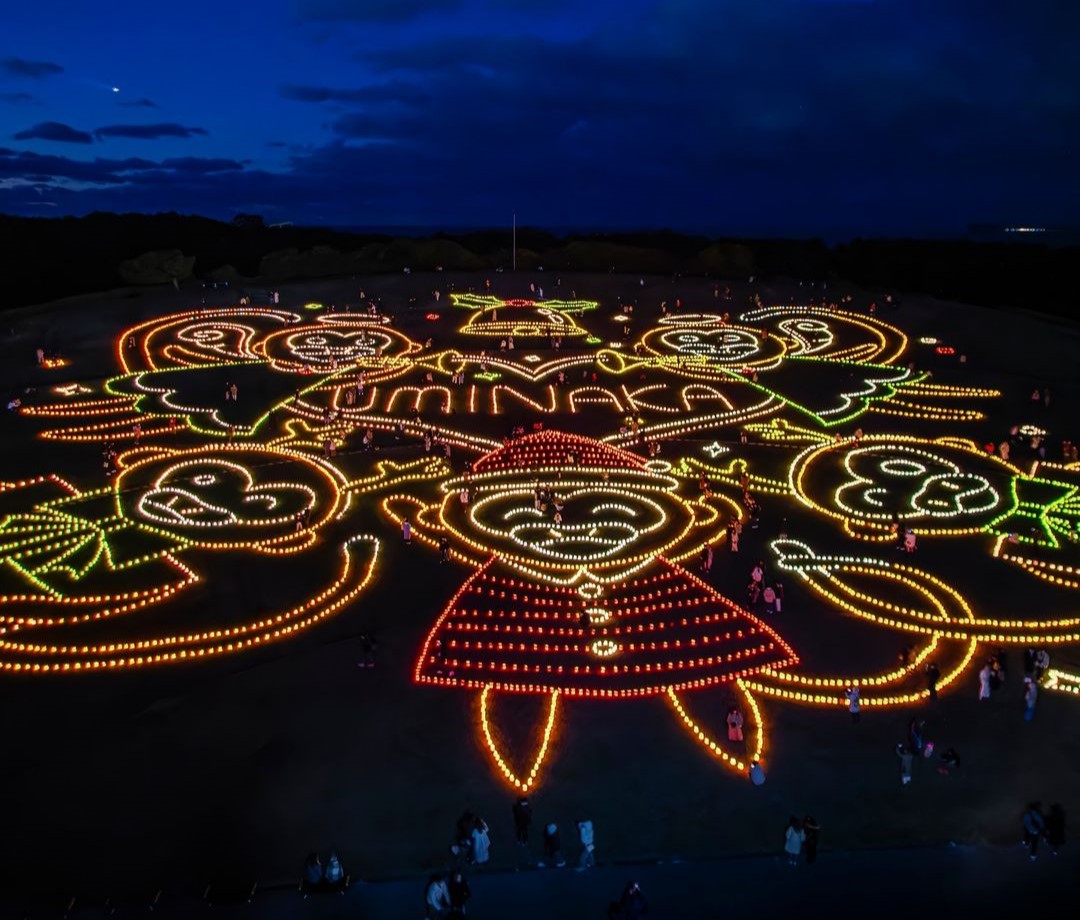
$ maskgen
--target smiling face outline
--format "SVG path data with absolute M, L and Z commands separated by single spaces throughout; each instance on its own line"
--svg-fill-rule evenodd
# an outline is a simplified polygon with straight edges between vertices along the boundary
M 843 466 L 849 477 L 835 492 L 837 506 L 853 518 L 872 519 L 888 518 L 894 511 L 907 519 L 920 520 L 970 518 L 992 512 L 1002 504 L 1002 498 L 989 479 L 980 474 L 964 470 L 952 460 L 930 451 L 890 444 L 888 456 L 883 456 L 880 444 L 850 450 L 846 455 Z
M 534 485 L 523 481 L 502 481 L 474 484 L 474 498 L 466 510 L 461 508 L 451 483 L 443 504 L 443 522 L 457 538 L 474 545 L 479 542 L 498 557 L 549 568 L 610 568 L 639 561 L 645 551 L 641 541 L 649 541 L 647 555 L 659 555 L 681 541 L 694 522 L 694 512 L 673 494 L 674 480 L 660 475 L 626 476 L 614 470 L 606 480 L 599 471 L 586 470 L 564 481 L 545 486 L 564 502 L 561 522 L 556 524 L 551 511 L 543 512 L 535 507 Z
M 284 344 L 292 356 L 304 364 L 317 365 L 347 364 L 362 358 L 370 358 L 383 353 L 392 343 L 391 337 L 381 330 L 359 329 L 346 331 L 323 327 L 297 331 L 287 336 Z
M 659 337 L 659 342 L 669 350 L 678 354 L 698 356 L 706 358 L 711 362 L 723 364 L 742 364 L 749 358 L 757 356 L 761 353 L 761 340 L 749 330 L 726 327 L 708 329 L 674 329 L 666 331 Z
M 323 489 L 333 477 L 319 465 L 267 451 L 240 450 L 233 452 L 219 451 L 206 454 L 170 454 L 148 458 L 124 470 L 115 485 L 119 510 L 128 519 L 154 527 L 206 547 L 229 548 L 269 539 L 274 540 L 292 532 L 298 515 L 307 514 L 310 529 L 319 528 L 336 507 L 336 502 L 327 499 Z M 270 466 L 269 473 L 259 468 Z
M 384 366 L 387 361 L 396 361 L 404 366 L 408 364 L 406 356 L 419 349 L 418 345 L 399 332 L 377 322 L 368 322 L 337 314 L 320 318 L 318 322 L 278 331 L 267 337 L 259 346 L 273 367 L 278 370 L 293 371 L 300 369 L 313 369 L 317 371 L 329 371 L 350 366 L 363 367 Z

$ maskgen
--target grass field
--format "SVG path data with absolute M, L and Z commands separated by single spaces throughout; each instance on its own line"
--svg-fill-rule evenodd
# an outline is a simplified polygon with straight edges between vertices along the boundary
M 426 634 L 472 569 L 419 544 L 406 547 L 373 493 L 318 531 L 315 545 L 287 557 L 232 554 L 192 545 L 179 557 L 202 577 L 163 611 L 77 627 L 66 641 L 88 645 L 227 627 L 298 605 L 335 577 L 344 538 L 367 533 L 382 541 L 372 583 L 335 614 L 289 639 L 208 660 L 90 674 L 4 673 L 0 705 L 6 735 L 1 771 L 8 793 L 0 858 L 6 891 L 118 889 L 135 881 L 190 891 L 222 875 L 278 880 L 296 875 L 307 851 L 336 847 L 354 874 L 373 878 L 418 873 L 445 864 L 455 820 L 468 807 L 491 824 L 496 867 L 539 858 L 539 827 L 556 820 L 570 843 L 575 820 L 593 819 L 601 858 L 708 857 L 776 850 L 789 814 L 814 814 L 830 846 L 845 848 L 1013 840 L 1025 801 L 1061 802 L 1074 812 L 1080 775 L 1075 696 L 1043 690 L 1034 722 L 1022 721 L 1021 644 L 1008 648 L 1009 677 L 989 701 L 978 702 L 978 667 L 997 644 L 980 643 L 972 662 L 935 704 L 867 706 L 856 726 L 841 706 L 808 706 L 757 693 L 767 731 L 767 784 L 759 789 L 723 765 L 687 732 L 665 699 L 563 699 L 533 800 L 535 844 L 527 855 L 514 845 L 510 808 L 514 798 L 479 737 L 478 693 L 460 688 L 416 685 L 412 673 Z M 997 444 L 1015 423 L 1046 428 L 1049 459 L 1059 459 L 1061 440 L 1076 437 L 1078 326 L 1041 317 L 910 298 L 877 316 L 910 337 L 897 369 L 912 361 L 936 385 L 997 389 L 1002 395 L 946 403 L 977 408 L 985 417 L 959 421 L 868 413 L 836 427 L 844 435 L 958 436 Z M 201 289 L 118 293 L 7 313 L 0 348 L 5 388 L 31 408 L 61 399 L 50 387 L 81 382 L 95 398 L 118 369 L 115 345 L 123 329 L 146 320 L 200 306 Z M 806 303 L 812 293 L 794 284 L 734 285 L 731 304 L 715 300 L 711 281 L 604 275 L 555 277 L 493 274 L 495 295 L 528 298 L 530 281 L 601 304 L 578 321 L 605 344 L 623 338 L 617 302 L 636 302 L 629 343 L 657 324 L 659 302 L 683 301 L 683 312 L 743 311 L 753 290 L 768 304 Z M 985 620 L 1052 620 L 1077 615 L 1076 594 L 990 556 L 994 536 L 977 533 L 955 538 L 922 537 L 913 564 L 955 588 Z M 767 621 L 798 653 L 804 673 L 846 677 L 892 671 L 902 646 L 927 637 L 843 615 L 792 573 L 784 574 L 784 610 Z M 281 290 L 281 307 L 311 319 L 308 303 L 352 305 L 361 286 L 393 320 L 393 329 L 433 348 L 483 348 L 456 333 L 467 314 L 432 300 L 432 289 L 483 290 L 483 275 L 411 274 L 291 285 Z M 898 559 L 893 546 L 851 539 L 840 525 L 790 497 L 763 492 L 760 528 L 745 527 L 737 556 L 720 542 L 709 581 L 717 591 L 743 604 L 750 566 L 759 558 L 775 571 L 774 541 L 782 530 L 822 552 Z M 54 472 L 82 490 L 105 488 L 100 439 L 47 441 L 36 435 L 77 421 L 9 412 L 1 420 L 0 479 L 16 481 Z M 184 403 L 242 412 L 232 423 L 248 425 L 252 404 L 274 406 L 295 389 L 272 374 L 212 367 L 185 377 Z M 771 482 L 783 483 L 794 452 L 755 435 L 743 446 L 739 424 L 719 423 L 661 438 L 663 460 L 709 459 L 702 449 L 714 442 Z M 405 463 L 427 458 L 420 437 L 376 431 L 377 452 L 362 450 L 361 427 L 346 435 L 333 463 L 350 482 L 371 474 L 376 459 Z M 926 738 L 961 752 L 962 767 L 947 777 L 920 761 L 912 785 L 901 788 L 893 749 L 916 711 L 926 717 Z M 493 716 L 507 749 L 523 762 L 543 709 L 539 696 L 495 694 Z M 491 441 L 541 416 L 510 400 L 504 414 L 427 415 L 420 419 Z M 778 393 L 807 405 L 832 406 L 844 377 L 795 365 L 776 371 Z M 267 442 L 285 433 L 293 417 L 286 405 L 249 438 L 181 429 L 145 440 L 179 449 Z M 602 437 L 618 434 L 621 413 L 593 404 L 574 412 L 543 414 L 544 425 Z M 725 684 L 684 695 L 694 713 L 717 739 L 733 691 Z M 1054 666 L 1080 668 L 1080 644 L 1051 645 Z M 71 366 L 47 371 L 34 365 L 35 348 L 59 349 Z M 362 632 L 376 638 L 375 668 L 359 668 Z M 219 403 L 225 382 L 240 380 L 238 406 Z M 1050 561 L 1077 566 L 1076 547 L 1065 542 Z M 854 291 L 853 311 L 864 317 L 874 293 Z M 454 468 L 484 451 L 454 444 Z M 1050 407 L 1032 405 L 1030 391 L 1050 387 Z M 417 367 L 395 383 L 422 386 L 424 369 Z M 774 417 L 816 427 L 789 406 Z M 414 486 L 426 501 L 437 495 L 435 479 Z M 670 416 L 686 422 L 705 410 L 694 404 Z M 714 488 L 738 502 L 738 489 L 714 478 Z M 921 679 L 912 674 L 897 692 L 917 692 Z M 958 349 L 942 356 L 925 336 Z M 747 384 L 731 382 L 738 406 Z M 308 453 L 321 458 L 321 433 Z

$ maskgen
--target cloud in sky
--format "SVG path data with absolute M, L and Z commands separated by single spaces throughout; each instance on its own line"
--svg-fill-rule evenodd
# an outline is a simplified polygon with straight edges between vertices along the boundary
M 45 121 L 13 134 L 14 139 L 21 140 L 41 140 L 64 143 L 93 144 L 93 138 L 89 133 L 74 128 L 66 124 L 52 121 Z
M 399 80 L 346 89 L 308 85 L 286 84 L 278 88 L 282 98 L 290 101 L 306 103 L 323 103 L 328 102 L 362 104 L 366 103 L 395 102 L 406 104 L 414 104 L 429 98 L 429 93 L 422 85 Z
M 118 104 L 123 107 L 146 108 L 154 109 L 158 108 L 157 104 L 148 98 L 143 97 L 133 100 L 118 100 Z
M 104 186 L 130 182 L 140 173 L 172 173 L 176 175 L 211 175 L 242 170 L 243 166 L 237 161 L 224 158 L 167 158 L 159 162 L 143 158 L 96 158 L 89 161 L 77 160 L 73 158 L 0 148 L 0 178 L 42 182 L 47 182 L 53 178 Z
M 5 93 L 0 93 L 0 102 L 15 105 L 35 102 L 36 98 L 31 94 L 24 92 L 9 92 Z
M 302 21 L 315 22 L 353 21 L 358 22 L 397 22 L 409 20 L 425 14 L 454 12 L 462 8 L 464 0 L 296 0 L 294 5 L 297 18 Z
M 154 124 L 126 124 L 104 126 L 95 130 L 94 134 L 98 139 L 109 138 L 120 138 L 154 140 L 162 138 L 188 138 L 196 136 L 204 136 L 209 133 L 203 128 L 186 126 L 175 123 L 156 123 Z
M 171 121 L 156 125 L 107 125 L 94 134 L 126 153 L 123 142 L 152 138 L 161 157 L 148 167 L 116 169 L 116 160 L 95 160 L 94 181 L 64 176 L 80 167 L 55 161 L 60 211 L 185 209 L 223 216 L 272 201 L 275 219 L 338 223 L 463 225 L 498 222 L 513 208 L 536 224 L 590 226 L 729 226 L 736 232 L 794 231 L 843 224 L 900 233 L 935 227 L 962 231 L 970 221 L 1008 219 L 1064 223 L 1080 206 L 1073 159 L 1080 142 L 1080 74 L 1065 37 L 1080 34 L 1080 4 L 1057 4 L 1044 15 L 989 16 L 974 0 L 918 0 L 902 3 L 780 0 L 757 4 L 724 0 L 596 0 L 612 14 L 593 29 L 562 33 L 548 28 L 544 11 L 569 5 L 527 0 L 537 27 L 529 26 L 512 0 L 414 0 L 392 4 L 311 0 L 294 4 L 295 13 L 309 22 L 356 23 L 317 41 L 292 27 L 287 48 L 251 91 L 250 108 L 260 116 L 230 130 L 237 101 L 217 98 L 236 73 L 198 92 L 190 81 L 183 83 L 197 120 L 215 130 L 197 149 L 236 165 L 223 171 L 178 165 L 189 140 L 204 131 Z M 27 181 L 49 186 L 49 162 L 7 154 L 5 168 Z M 34 129 L 19 139 L 89 143 L 92 136 L 63 124 L 70 110 L 44 110 L 77 139 Z M 164 101 L 177 79 L 170 69 L 160 84 L 142 83 L 139 91 Z M 498 10 L 514 6 L 514 29 L 499 33 Z M 0 208 L 19 209 L 18 188 L 0 193 Z
M 10 76 L 34 79 L 41 79 L 62 73 L 65 69 L 57 64 L 46 61 L 35 61 L 14 57 L 0 58 L 0 72 Z

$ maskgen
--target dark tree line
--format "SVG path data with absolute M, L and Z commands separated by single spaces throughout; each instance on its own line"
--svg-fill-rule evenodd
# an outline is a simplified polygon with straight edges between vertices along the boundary
M 256 215 L 241 215 L 230 224 L 196 216 L 97 213 L 81 218 L 24 218 L 0 215 L 0 234 L 4 256 L 5 307 L 13 307 L 122 286 L 119 264 L 153 250 L 178 250 L 195 259 L 196 278 L 223 274 L 252 278 L 267 276 L 279 281 L 316 274 L 400 271 L 405 264 L 416 270 L 510 267 L 510 242 L 506 230 L 477 231 L 424 238 L 404 238 L 309 227 L 269 227 Z M 861 240 L 830 246 L 819 240 L 715 239 L 665 230 L 560 236 L 542 229 L 518 228 L 518 268 L 544 267 L 554 270 L 611 271 L 694 274 L 745 279 L 749 276 L 854 282 L 869 287 L 924 294 L 998 307 L 1024 308 L 1075 316 L 1072 269 L 1080 263 L 1080 248 L 1019 244 L 913 240 Z

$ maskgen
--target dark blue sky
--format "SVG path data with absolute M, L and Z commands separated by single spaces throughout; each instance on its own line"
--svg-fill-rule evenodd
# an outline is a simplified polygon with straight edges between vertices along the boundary
M 304 224 L 468 226 L 505 224 L 515 208 L 520 223 L 556 227 L 671 227 L 748 234 L 959 234 L 972 222 L 1042 225 L 1076 224 L 1080 199 L 1080 4 L 1069 0 L 434 0 L 191 0 L 182 4 L 38 0 L 6 7 L 0 38 L 0 211 L 38 215 L 83 214 L 94 210 L 179 211 L 228 218 L 241 210 Z

